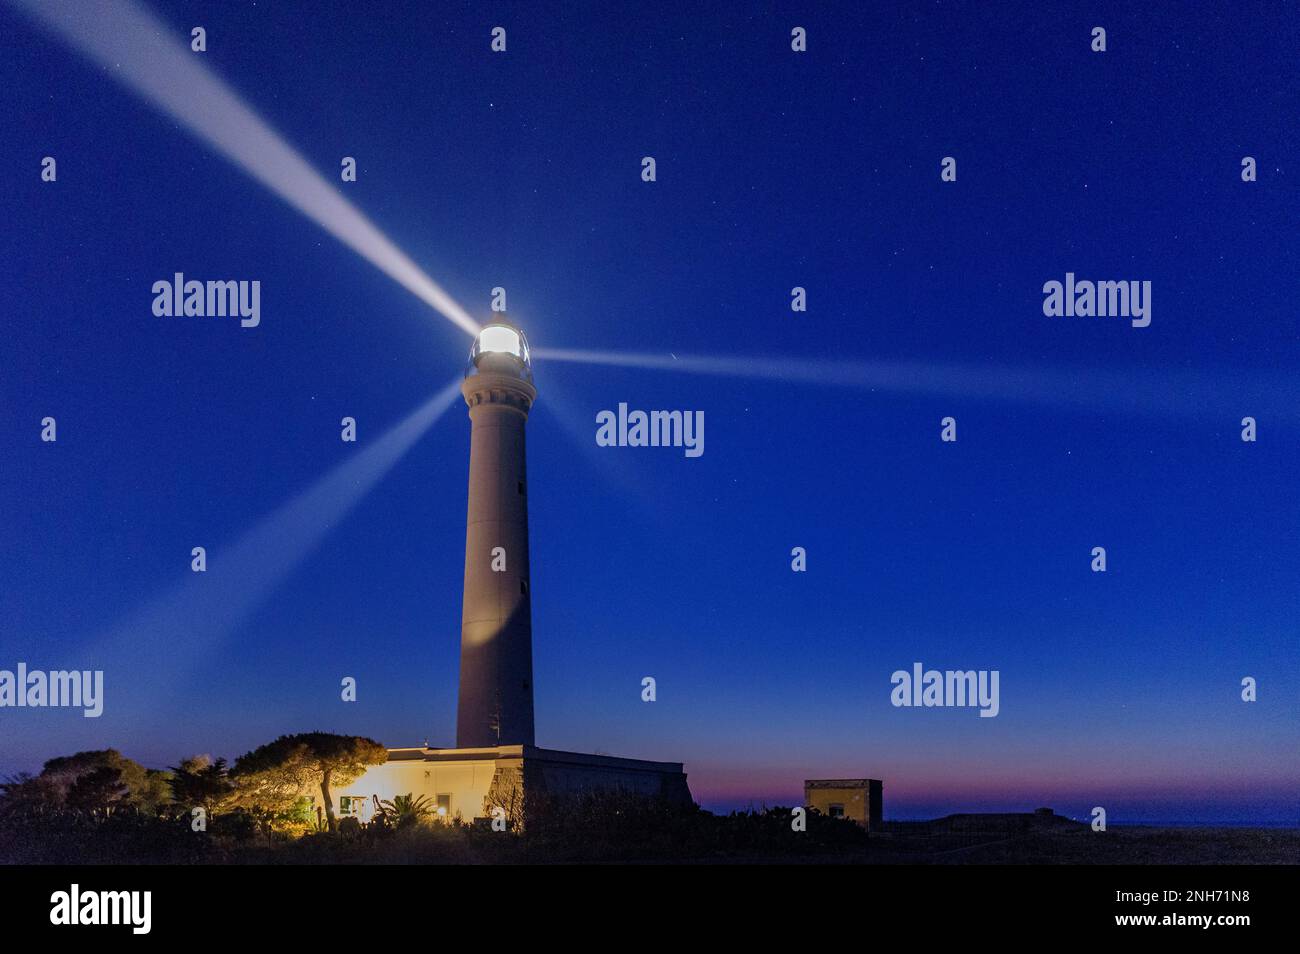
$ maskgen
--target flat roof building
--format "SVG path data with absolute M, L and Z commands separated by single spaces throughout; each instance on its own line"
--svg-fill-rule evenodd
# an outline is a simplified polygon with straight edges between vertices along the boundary
M 846 818 L 857 823 L 868 830 L 879 830 L 882 824 L 882 780 L 862 778 L 858 779 L 823 779 L 805 780 L 805 790 L 804 801 L 806 806 L 830 817 Z
M 380 802 L 405 794 L 426 797 L 431 811 L 448 823 L 458 817 L 467 822 L 489 816 L 492 809 L 500 806 L 511 825 L 523 822 L 522 810 L 525 791 L 546 796 L 570 796 L 599 791 L 619 791 L 688 806 L 692 801 L 682 764 L 557 751 L 524 744 L 481 748 L 433 749 L 427 747 L 390 749 L 387 762 L 370 768 L 353 783 L 332 789 L 331 795 L 342 817 L 353 816 L 366 823 L 372 820 Z

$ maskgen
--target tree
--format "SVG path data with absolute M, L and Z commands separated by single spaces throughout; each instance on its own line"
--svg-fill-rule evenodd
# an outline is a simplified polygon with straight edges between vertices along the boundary
M 267 818 L 293 810 L 299 799 L 311 789 L 313 782 L 310 751 L 306 745 L 286 744 L 286 736 L 278 740 L 237 758 L 228 775 L 235 787 L 234 804 Z
M 119 784 L 125 787 L 125 793 L 113 799 L 113 807 L 126 807 L 149 814 L 155 814 L 170 801 L 170 794 L 167 782 L 167 773 L 148 769 L 114 749 L 86 751 L 47 760 L 39 777 L 50 785 L 57 794 L 60 802 L 66 802 L 74 786 L 86 776 L 104 769 L 117 772 Z M 100 775 L 94 784 L 87 782 L 80 794 L 84 799 L 97 787 L 102 788 L 107 775 Z
M 49 779 L 20 772 L 0 785 L 0 824 L 11 822 L 23 824 L 56 815 L 63 808 L 63 795 Z
M 502 816 L 511 830 L 521 830 L 525 825 L 529 808 L 536 808 L 538 800 L 532 793 L 525 783 L 523 768 L 498 768 L 495 772 L 483 805 L 483 814 L 490 818 L 498 811 L 503 812 Z
M 110 766 L 102 766 L 89 772 L 79 775 L 69 788 L 66 797 L 66 805 L 73 812 L 98 820 L 106 819 L 116 808 L 127 803 L 131 791 L 123 781 L 121 770 Z
M 169 782 L 173 799 L 180 807 L 191 810 L 201 806 L 208 817 L 215 816 L 232 798 L 235 788 L 228 775 L 226 759 L 220 757 L 214 761 L 207 755 L 198 755 L 182 761 L 180 765 L 173 768 Z
M 387 761 L 387 749 L 379 743 L 369 738 L 314 732 L 283 736 L 238 758 L 230 774 L 240 789 L 240 800 L 277 812 L 291 810 L 295 799 L 314 784 L 319 786 L 330 832 L 337 830 L 330 788 L 350 784 L 363 774 L 367 767 Z
M 172 793 L 170 783 L 171 775 L 170 771 L 146 769 L 141 784 L 130 785 L 130 802 L 139 810 L 151 815 L 160 815 L 172 802 Z

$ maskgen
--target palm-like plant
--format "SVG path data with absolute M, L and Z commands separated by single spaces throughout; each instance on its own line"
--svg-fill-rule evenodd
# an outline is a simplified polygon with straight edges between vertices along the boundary
M 414 797 L 412 793 L 396 796 L 391 800 L 381 801 L 380 808 L 385 821 L 395 826 L 400 827 L 417 823 L 422 819 L 433 814 L 432 805 L 427 795 Z

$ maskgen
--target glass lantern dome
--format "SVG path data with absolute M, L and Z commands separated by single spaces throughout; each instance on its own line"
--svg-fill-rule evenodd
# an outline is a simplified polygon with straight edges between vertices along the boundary
M 504 322 L 494 322 L 483 327 L 475 339 L 470 351 L 467 374 L 473 374 L 477 370 L 513 373 L 531 381 L 531 364 L 527 339 L 522 330 Z

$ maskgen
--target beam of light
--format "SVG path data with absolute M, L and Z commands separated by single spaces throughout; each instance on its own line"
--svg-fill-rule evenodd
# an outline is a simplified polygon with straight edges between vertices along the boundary
M 282 582 L 448 409 L 461 399 L 459 377 L 378 438 L 278 508 L 232 543 L 207 548 L 207 572 L 192 574 L 187 566 L 185 581 L 139 611 L 87 649 L 83 668 L 104 669 L 106 683 L 114 682 L 117 705 L 106 713 L 121 712 L 123 696 L 140 704 L 156 699 L 162 689 L 178 689 L 182 680 L 239 628 Z
M 720 357 L 546 348 L 534 348 L 534 359 L 727 377 L 758 379 L 886 392 L 1025 403 L 1123 412 L 1195 416 L 1213 413 L 1259 416 L 1263 414 L 1294 420 L 1300 412 L 1300 382 L 1275 375 L 1153 370 L 1069 370 L 1057 368 L 1017 368 L 964 366 L 911 361 L 866 361 Z
M 166 26 L 130 0 L 9 0 L 107 71 L 111 75 L 189 131 L 465 331 L 474 336 L 480 328 L 470 315 L 353 205 L 343 197 L 224 83 Z

